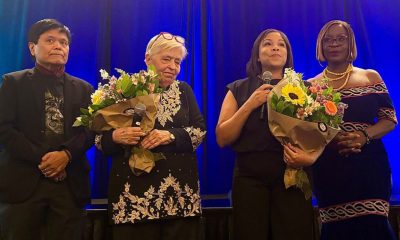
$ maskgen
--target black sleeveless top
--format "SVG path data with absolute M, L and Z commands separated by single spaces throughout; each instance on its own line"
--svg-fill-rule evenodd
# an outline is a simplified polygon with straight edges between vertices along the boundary
M 283 174 L 285 169 L 285 165 L 283 159 L 283 147 L 275 138 L 269 130 L 268 122 L 267 109 L 265 109 L 265 114 L 264 119 L 260 119 L 261 105 L 250 114 L 242 129 L 241 133 L 237 140 L 231 145 L 232 149 L 236 152 L 237 156 L 236 165 L 236 174 L 245 175 L 257 176 L 268 181 L 279 179 L 283 180 Z M 232 92 L 237 102 L 239 108 L 243 105 L 255 90 L 262 85 L 262 80 L 258 78 L 244 78 L 246 79 L 237 80 L 227 85 L 227 89 Z M 278 83 L 280 79 L 273 79 L 271 82 L 272 86 Z
M 250 114 L 242 129 L 240 136 L 232 145 L 233 150 L 236 152 L 267 151 L 280 152 L 283 150 L 281 145 L 270 132 L 268 122 L 267 110 L 265 107 L 265 115 L 264 119 L 260 119 L 261 105 Z M 247 78 L 245 79 L 241 79 L 227 85 L 227 87 L 233 94 L 237 102 L 239 109 L 244 104 L 255 90 L 262 85 L 262 81 L 258 78 L 251 79 Z M 270 82 L 274 85 L 279 81 L 274 79 Z

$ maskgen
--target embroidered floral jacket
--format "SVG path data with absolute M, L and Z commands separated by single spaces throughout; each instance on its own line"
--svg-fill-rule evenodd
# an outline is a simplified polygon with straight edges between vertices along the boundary
M 102 150 L 105 154 L 113 156 L 109 184 L 109 215 L 113 224 L 134 223 L 158 219 L 198 216 L 201 212 L 199 184 L 196 155 L 195 151 L 202 141 L 206 133 L 204 120 L 197 105 L 192 89 L 187 83 L 176 81 L 166 90 L 162 93 L 154 129 L 169 130 L 176 138 L 171 144 L 159 146 L 151 151 L 162 152 L 167 159 L 156 161 L 155 167 L 149 174 L 144 173 L 139 176 L 133 175 L 129 167 L 128 160 L 123 158 L 123 148 L 112 141 L 111 131 L 104 133 L 100 141 Z

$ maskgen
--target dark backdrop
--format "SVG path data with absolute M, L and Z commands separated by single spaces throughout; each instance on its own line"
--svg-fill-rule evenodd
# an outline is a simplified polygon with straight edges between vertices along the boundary
M 43 18 L 55 18 L 69 26 L 73 34 L 67 71 L 97 86 L 100 68 L 111 70 L 117 67 L 132 72 L 145 68 L 144 59 L 145 46 L 150 38 L 163 30 L 183 36 L 186 40 L 189 53 L 188 58 L 184 61 L 179 79 L 186 81 L 193 87 L 200 107 L 206 119 L 208 130 L 206 141 L 198 151 L 202 194 L 224 194 L 230 191 L 234 157 L 230 149 L 221 149 L 216 145 L 215 130 L 221 104 L 226 91 L 226 84 L 245 76 L 245 65 L 249 57 L 253 42 L 259 33 L 266 28 L 276 28 L 286 32 L 293 46 L 296 71 L 304 73 L 306 79 L 314 76 L 324 68 L 315 60 L 315 44 L 318 32 L 325 22 L 334 19 L 348 20 L 355 32 L 359 55 L 354 65 L 364 68 L 373 68 L 380 72 L 388 87 L 396 107 L 400 111 L 400 93 L 398 72 L 400 49 L 398 44 L 400 40 L 400 32 L 397 27 L 400 20 L 400 0 L 394 0 L 340 0 L 333 1 L 317 0 L 122 0 L 73 0 L 65 1 L 43 0 L 0 0 L 0 74 L 34 66 L 27 50 L 26 31 L 30 25 Z M 93 149 L 89 153 L 92 165 L 93 198 L 106 198 L 106 185 L 109 162 Z M 383 138 L 389 154 L 393 172 L 394 194 L 400 194 L 400 176 L 399 149 L 400 128 Z

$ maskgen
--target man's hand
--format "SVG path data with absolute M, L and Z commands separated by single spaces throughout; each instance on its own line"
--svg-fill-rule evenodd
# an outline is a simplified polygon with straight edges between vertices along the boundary
M 42 158 L 42 160 L 38 167 L 46 177 L 53 178 L 64 170 L 70 160 L 68 154 L 64 151 L 52 151 L 54 152 L 49 152 L 45 154 Z
M 66 169 L 63 170 L 58 174 L 52 178 L 55 182 L 59 182 L 64 180 L 65 178 L 66 180 L 67 174 L 68 173 L 64 170 Z

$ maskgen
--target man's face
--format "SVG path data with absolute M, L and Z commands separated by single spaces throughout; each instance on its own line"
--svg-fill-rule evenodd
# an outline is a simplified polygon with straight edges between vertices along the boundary
M 35 57 L 37 63 L 47 68 L 51 68 L 51 66 L 57 66 L 64 65 L 67 63 L 69 51 L 69 42 L 66 34 L 62 32 L 58 29 L 52 29 L 41 34 L 36 45 L 34 42 L 29 42 L 29 48 L 31 55 Z

